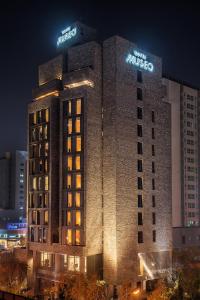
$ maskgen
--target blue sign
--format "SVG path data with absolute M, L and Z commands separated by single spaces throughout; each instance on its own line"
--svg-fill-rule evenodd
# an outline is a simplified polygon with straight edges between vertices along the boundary
M 27 227 L 27 223 L 8 223 L 7 226 L 7 230 L 11 230 L 24 229 Z
M 150 72 L 153 72 L 154 68 L 154 66 L 151 62 L 147 61 L 146 56 L 146 55 L 134 49 L 133 54 L 128 54 L 128 56 L 126 58 L 126 62 L 130 64 L 134 65 L 142 69 L 146 70 Z
M 57 46 L 59 46 L 65 42 L 65 41 L 69 40 L 74 37 L 76 36 L 77 32 L 77 28 L 75 27 L 71 29 L 71 27 L 67 27 L 67 28 L 60 32 L 63 34 L 59 37 L 58 38 L 57 42 Z

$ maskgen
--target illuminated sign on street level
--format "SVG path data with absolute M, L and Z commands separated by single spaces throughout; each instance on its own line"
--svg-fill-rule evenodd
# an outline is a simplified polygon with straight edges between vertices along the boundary
M 154 68 L 154 65 L 150 62 L 146 60 L 146 55 L 138 51 L 134 50 L 132 55 L 129 53 L 126 59 L 126 62 L 130 64 L 134 65 L 150 72 L 153 72 Z
M 59 45 L 63 43 L 68 40 L 69 40 L 75 36 L 76 36 L 77 32 L 77 28 L 75 26 L 72 30 L 71 27 L 67 27 L 67 28 L 60 32 L 63 34 L 59 37 L 58 38 L 57 42 L 57 46 L 61 46 Z

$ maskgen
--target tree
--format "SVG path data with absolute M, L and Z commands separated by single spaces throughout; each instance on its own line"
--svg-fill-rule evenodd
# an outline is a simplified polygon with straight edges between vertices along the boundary
M 5 253 L 0 256 L 0 281 L 1 289 L 6 291 L 15 293 L 20 294 L 21 290 L 26 287 L 27 270 L 28 268 L 27 264 L 23 262 L 16 259 L 13 253 L 9 252 L 10 253 Z

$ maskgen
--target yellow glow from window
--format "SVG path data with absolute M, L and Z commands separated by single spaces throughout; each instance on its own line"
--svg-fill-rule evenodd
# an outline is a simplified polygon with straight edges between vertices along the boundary
M 47 125 L 44 125 L 43 129 L 44 133 L 44 139 L 47 139 L 48 137 L 48 129 Z
M 81 226 L 81 212 L 80 211 L 76 211 L 76 226 Z
M 81 99 L 77 99 L 76 102 L 76 114 L 81 114 Z
M 48 161 L 49 160 L 45 159 L 45 171 L 47 174 L 48 170 Z
M 49 144 L 47 143 L 45 143 L 45 156 L 48 156 Z
M 68 192 L 67 197 L 67 205 L 68 207 L 72 207 L 72 193 L 70 192 Z
M 80 133 L 81 127 L 80 119 L 78 116 L 75 121 L 75 129 L 76 133 Z
M 48 211 L 45 211 L 44 214 L 44 222 L 46 226 L 48 223 Z
M 76 230 L 75 233 L 75 241 L 76 245 L 80 245 L 81 241 L 81 237 L 80 230 Z
M 67 140 L 67 152 L 71 152 L 71 148 L 72 144 L 71 141 L 71 137 L 68 137 Z
M 67 224 L 68 226 L 71 225 L 71 212 L 69 210 L 67 213 Z
M 37 122 L 37 114 L 38 113 L 34 112 L 33 117 L 33 123 L 36 124 Z
M 67 177 L 67 188 L 71 188 L 71 183 L 72 179 L 71 181 L 72 177 L 71 179 L 71 174 L 68 174 Z
M 49 180 L 48 176 L 45 176 L 45 190 L 47 191 L 49 188 L 49 181 L 48 178 Z
M 68 104 L 68 114 L 71 115 L 72 111 L 72 103 L 69 99 Z
M 81 145 L 82 147 L 81 142 L 81 136 L 76 136 L 76 151 L 79 152 L 81 151 Z
M 81 205 L 81 196 L 80 192 L 76 192 L 75 197 L 75 203 L 76 207 L 80 207 Z
M 49 122 L 49 109 L 45 109 L 45 121 L 48 122 Z
M 70 88 L 68 89 L 75 88 L 86 85 L 86 86 L 93 87 L 94 87 L 94 85 L 93 81 L 87 80 L 82 80 L 84 81 L 74 82 L 76 83 L 67 84 L 66 83 L 65 88 Z
M 37 190 L 37 178 L 35 176 L 33 179 L 33 190 Z
M 81 174 L 76 174 L 76 188 L 81 188 Z
M 72 230 L 70 229 L 67 230 L 66 239 L 66 243 L 70 245 L 72 244 Z
M 81 166 L 81 160 L 80 155 L 77 155 L 75 159 L 76 170 L 80 170 Z
M 47 93 L 35 98 L 35 100 L 39 100 L 49 96 L 59 96 L 59 94 L 58 90 L 54 90 L 54 91 Z
M 68 134 L 71 134 L 72 132 L 72 119 L 70 118 L 69 117 L 67 126 L 68 128 Z
M 70 172 L 72 169 L 72 156 L 71 155 L 67 157 L 67 167 Z

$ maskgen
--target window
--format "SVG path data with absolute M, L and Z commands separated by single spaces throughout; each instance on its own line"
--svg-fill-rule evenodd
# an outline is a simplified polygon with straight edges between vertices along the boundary
M 140 70 L 137 70 L 137 80 L 140 84 L 141 83 L 143 82 L 142 73 Z
M 37 178 L 35 176 L 33 179 L 33 183 L 32 184 L 33 190 L 37 190 Z
M 72 103 L 70 99 L 67 104 L 68 104 L 67 107 L 68 116 L 69 115 L 71 115 L 72 111 Z
M 48 229 L 47 228 L 43 228 L 43 242 L 46 243 L 47 241 Z
M 36 141 L 36 130 L 34 127 L 31 132 L 31 139 L 32 143 L 34 141 Z
M 80 270 L 80 257 L 76 256 L 68 256 L 68 270 L 70 271 L 74 271 L 79 272 Z
M 48 191 L 49 187 L 49 185 L 48 176 L 45 176 L 45 191 Z
M 66 238 L 66 243 L 69 245 L 73 244 L 72 243 L 72 230 L 71 229 L 67 229 Z
M 76 187 L 77 189 L 81 188 L 81 174 L 76 174 Z
M 155 207 L 156 206 L 155 199 L 155 195 L 152 195 L 152 207 Z
M 44 125 L 43 128 L 43 138 L 46 140 L 48 137 L 48 129 L 47 125 Z
M 80 192 L 76 192 L 75 195 L 75 203 L 76 207 L 80 207 L 81 205 L 81 196 Z
M 75 129 L 76 133 L 80 133 L 81 130 L 80 117 L 77 117 L 75 120 Z
M 48 160 L 46 159 L 44 160 L 45 164 L 44 165 L 45 169 L 45 173 L 48 173 Z
M 185 236 L 182 236 L 182 244 L 185 244 L 186 238 L 185 240 Z
M 48 225 L 48 212 L 46 209 L 44 212 L 44 224 L 47 225 Z
M 79 152 L 81 151 L 81 136 L 76 136 L 76 151 Z
M 155 162 L 152 162 L 152 173 L 155 173 Z
M 152 145 L 152 156 L 155 156 L 155 145 Z
M 143 171 L 143 167 L 142 160 L 138 160 L 137 163 L 138 168 L 138 172 L 142 172 Z
M 152 111 L 152 123 L 155 123 L 155 113 L 156 112 Z
M 138 231 L 138 243 L 143 243 L 143 232 L 142 231 Z
M 142 119 L 143 118 L 143 114 L 142 109 L 141 107 L 137 107 L 137 117 L 138 119 Z
M 152 233 L 153 233 L 153 242 L 156 242 L 156 231 L 154 229 Z
M 139 100 L 143 100 L 142 89 L 141 88 L 137 88 L 137 99 Z
M 45 193 L 44 196 L 44 208 L 48 207 L 48 193 Z
M 39 140 L 42 140 L 43 139 L 43 135 L 42 126 L 39 126 Z
M 67 254 L 64 254 L 63 257 L 63 264 L 65 269 L 68 269 L 68 258 Z
M 49 109 L 45 109 L 45 122 L 47 122 L 48 124 L 49 120 Z
M 137 133 L 138 137 L 142 137 L 143 136 L 142 127 L 141 125 L 137 125 Z
M 140 211 L 138 214 L 138 225 L 143 225 L 143 221 L 142 214 Z
M 75 230 L 75 243 L 76 245 L 80 245 L 81 243 L 81 237 L 80 230 Z
M 138 154 L 143 154 L 143 150 L 142 143 L 138 142 L 137 145 L 137 150 Z
M 68 120 L 67 126 L 68 130 L 68 134 L 72 134 L 72 120 L 70 117 Z
M 155 131 L 153 127 L 152 130 L 152 139 L 155 139 Z
M 77 155 L 75 158 L 75 162 L 76 170 L 80 170 L 81 166 L 81 160 L 80 155 Z
M 72 218 L 71 217 L 71 212 L 69 211 L 67 211 L 66 218 L 66 225 L 69 226 L 71 225 Z
M 49 148 L 49 144 L 47 143 L 45 143 L 45 156 L 48 156 Z
M 42 111 L 38 111 L 38 123 L 41 123 L 42 121 Z
M 38 197 L 38 207 L 41 208 L 42 206 L 43 194 L 39 194 Z
M 33 124 L 36 125 L 37 123 L 37 115 L 35 111 L 33 114 Z
M 42 228 L 38 228 L 38 242 L 42 242 Z
M 77 226 L 81 226 L 81 212 L 80 211 L 76 211 L 75 216 L 76 216 L 75 221 L 75 225 Z
M 142 208 L 143 207 L 142 196 L 143 195 L 138 195 L 138 208 Z
M 41 252 L 40 255 L 40 266 L 43 267 L 53 267 L 54 265 L 54 255 L 50 253 L 46 252 Z
M 36 224 L 37 223 L 37 219 L 35 218 L 37 218 L 37 214 L 36 211 L 32 211 L 32 224 Z
M 34 228 L 31 228 L 30 234 L 30 238 L 31 242 L 34 242 Z
M 81 99 L 77 99 L 76 102 L 76 114 L 81 114 Z
M 72 156 L 71 155 L 67 157 L 67 167 L 68 171 L 71 171 L 72 169 Z
M 138 182 L 137 186 L 138 184 L 138 189 L 141 190 L 143 189 L 143 185 L 142 178 L 140 177 L 138 177 Z
M 152 182 L 152 190 L 155 190 L 155 179 L 153 177 Z
M 154 211 L 152 214 L 152 224 L 155 225 L 156 223 L 156 215 Z
M 72 142 L 71 137 L 68 137 L 67 140 L 67 152 L 71 152 L 72 150 Z
M 67 188 L 71 188 L 72 181 L 72 177 L 71 174 L 68 174 L 67 177 Z
M 69 192 L 67 194 L 67 205 L 68 207 L 72 207 L 72 194 L 73 193 Z

